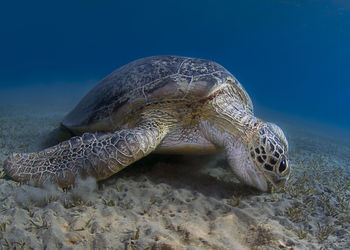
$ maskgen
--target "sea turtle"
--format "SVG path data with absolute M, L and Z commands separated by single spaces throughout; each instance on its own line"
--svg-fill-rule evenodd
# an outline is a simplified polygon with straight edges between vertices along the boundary
M 85 178 L 90 175 L 98 180 L 105 179 L 152 152 L 176 154 L 198 153 L 207 154 L 223 149 L 233 171 L 240 181 L 263 191 L 268 190 L 269 182 L 276 186 L 283 186 L 289 176 L 290 170 L 287 153 L 288 143 L 281 129 L 275 124 L 262 121 L 254 116 L 251 99 L 235 77 L 219 64 L 208 60 L 176 56 L 154 56 L 136 60 L 114 71 L 95 86 L 61 122 L 61 128 L 69 131 L 75 136 L 37 153 L 14 153 L 4 163 L 5 173 L 14 180 L 39 185 L 47 182 L 56 183 L 61 186 L 72 186 L 78 177 Z

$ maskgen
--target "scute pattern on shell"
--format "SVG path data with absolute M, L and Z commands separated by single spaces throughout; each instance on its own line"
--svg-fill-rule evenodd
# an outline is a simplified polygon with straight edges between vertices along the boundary
M 218 64 L 208 60 L 175 56 L 153 56 L 134 61 L 114 71 L 105 78 L 90 91 L 81 101 L 74 110 L 65 117 L 62 123 L 67 127 L 88 126 L 93 123 L 104 119 L 108 119 L 112 114 L 117 112 L 124 105 L 142 99 L 144 103 L 152 99 L 163 99 L 195 97 L 205 97 L 215 85 L 219 85 L 225 82 L 227 78 L 234 79 L 233 84 L 244 93 L 246 93 L 238 82 L 225 68 Z M 247 103 L 246 99 L 241 101 Z M 250 98 L 245 94 L 246 98 Z

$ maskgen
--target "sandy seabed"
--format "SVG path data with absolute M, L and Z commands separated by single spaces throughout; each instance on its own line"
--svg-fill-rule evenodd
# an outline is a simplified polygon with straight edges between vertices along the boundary
M 0 249 L 181 249 L 350 249 L 350 146 L 344 143 L 290 126 L 286 123 L 281 126 L 285 131 L 290 144 L 290 157 L 293 170 L 291 179 L 283 190 L 274 190 L 270 193 L 260 193 L 253 189 L 239 183 L 228 166 L 222 153 L 212 156 L 162 156 L 152 155 L 134 164 L 105 181 L 97 183 L 91 179 L 80 181 L 76 187 L 66 192 L 53 186 L 37 188 L 0 178 Z M 42 148 L 42 143 L 69 109 L 46 107 L 37 107 L 0 105 L 0 167 L 10 153 L 36 151 Z

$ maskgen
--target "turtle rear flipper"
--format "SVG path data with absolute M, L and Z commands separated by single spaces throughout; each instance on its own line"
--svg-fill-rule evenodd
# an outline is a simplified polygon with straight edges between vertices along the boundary
M 37 186 L 39 186 L 47 182 L 56 183 L 63 187 L 73 185 L 78 177 L 85 178 L 90 175 L 98 180 L 105 179 L 136 161 L 152 152 L 159 144 L 166 134 L 166 129 L 154 122 L 143 123 L 141 127 L 137 127 L 132 129 L 116 131 L 112 133 L 86 133 L 81 136 L 74 137 L 57 145 L 36 153 L 31 153 L 13 154 L 4 162 L 4 170 L 6 174 L 15 180 L 26 183 L 30 182 Z

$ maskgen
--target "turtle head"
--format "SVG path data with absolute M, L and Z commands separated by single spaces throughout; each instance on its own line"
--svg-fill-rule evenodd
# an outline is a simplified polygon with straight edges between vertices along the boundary
M 254 130 L 253 134 L 248 147 L 249 157 L 259 174 L 261 184 L 259 189 L 267 191 L 267 180 L 277 187 L 282 187 L 289 178 L 290 170 L 289 162 L 287 153 L 288 149 L 288 142 L 282 130 L 276 124 L 267 122 L 261 122 Z
M 283 132 L 278 126 L 272 123 L 264 122 L 259 122 L 253 127 L 248 137 L 248 141 L 242 140 L 235 140 L 232 144 L 231 140 L 226 140 L 226 152 L 229 163 L 233 171 L 240 180 L 240 181 L 261 191 L 267 191 L 269 187 L 269 183 L 277 187 L 281 187 L 285 184 L 289 177 L 290 170 L 287 152 L 288 148 L 288 144 Z
M 269 187 L 269 183 L 277 187 L 281 187 L 285 184 L 289 177 L 290 169 L 287 151 L 288 151 L 288 142 L 282 130 L 277 125 L 268 122 L 264 122 L 253 117 L 250 122 L 237 129 L 237 122 L 232 126 L 227 125 L 220 127 L 213 123 L 201 120 L 200 127 L 205 138 L 217 145 L 221 146 L 225 151 L 228 162 L 233 171 L 240 181 L 261 191 L 268 191 Z

